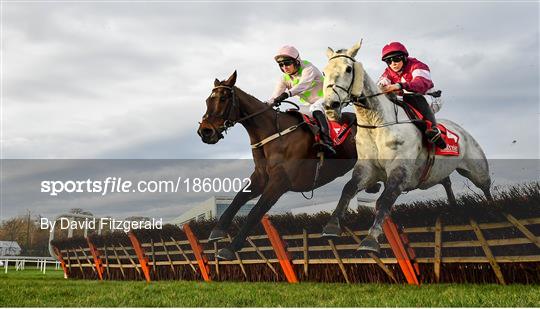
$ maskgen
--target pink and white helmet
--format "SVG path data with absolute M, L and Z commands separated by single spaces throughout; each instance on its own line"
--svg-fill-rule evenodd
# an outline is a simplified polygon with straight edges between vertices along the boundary
M 280 58 L 292 58 L 298 60 L 300 60 L 300 56 L 298 51 L 295 47 L 287 45 L 285 45 L 279 49 L 274 59 L 279 62 Z

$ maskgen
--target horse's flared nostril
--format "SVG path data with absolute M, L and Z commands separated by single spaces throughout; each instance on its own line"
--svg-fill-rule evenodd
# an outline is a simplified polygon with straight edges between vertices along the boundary
M 331 102 L 330 107 L 333 109 L 338 109 L 340 107 L 340 103 L 336 101 L 332 101 L 334 102 Z
M 204 128 L 199 130 L 199 134 L 202 138 L 203 137 L 207 138 L 212 136 L 214 132 L 213 129 L 208 128 Z

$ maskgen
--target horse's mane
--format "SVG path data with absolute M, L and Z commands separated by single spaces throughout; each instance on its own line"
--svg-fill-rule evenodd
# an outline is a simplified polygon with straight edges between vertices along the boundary
M 249 98 L 249 99 L 253 100 L 258 103 L 262 104 L 266 104 L 254 96 L 244 91 L 240 88 L 236 86 L 234 87 L 237 89 L 238 93 Z
M 367 93 L 372 94 L 374 94 L 378 92 L 378 90 L 374 82 L 371 78 L 367 73 L 368 72 L 364 72 L 364 77 L 365 75 L 364 81 L 364 85 L 363 83 L 364 90 L 367 90 Z M 377 99 L 379 98 L 377 97 L 373 97 Z

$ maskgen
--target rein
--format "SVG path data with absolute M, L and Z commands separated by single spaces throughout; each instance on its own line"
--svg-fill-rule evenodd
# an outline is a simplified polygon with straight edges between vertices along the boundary
M 236 124 L 257 116 L 267 111 L 275 106 L 279 106 L 280 102 L 275 102 L 271 104 L 268 104 L 268 106 L 261 110 L 240 118 L 236 120 L 230 120 L 231 113 L 234 108 L 239 109 L 239 105 L 234 85 L 233 87 L 220 85 L 213 88 L 212 91 L 220 88 L 227 89 L 231 92 L 232 100 L 232 104 L 228 105 L 226 110 L 220 115 L 215 116 L 224 119 L 224 124 L 220 128 L 225 132 Z M 254 149 L 259 148 L 271 141 L 289 133 L 295 130 L 302 125 L 306 123 L 303 121 L 286 129 L 282 131 L 279 131 L 278 113 L 276 112 L 275 124 L 278 132 L 266 138 L 261 141 L 250 146 Z
M 227 116 L 219 115 L 219 117 L 225 120 L 222 127 L 226 130 L 232 127 L 236 124 L 244 121 L 259 115 L 265 112 L 275 106 L 275 103 L 269 105 L 265 108 L 261 110 L 236 120 L 230 120 L 231 113 L 234 108 L 239 108 L 236 92 L 235 94 L 235 87 L 225 86 L 221 85 L 213 88 L 212 91 L 220 88 L 227 89 L 231 91 L 232 100 L 233 100 L 232 104 L 229 104 L 227 108 L 223 114 L 227 113 Z

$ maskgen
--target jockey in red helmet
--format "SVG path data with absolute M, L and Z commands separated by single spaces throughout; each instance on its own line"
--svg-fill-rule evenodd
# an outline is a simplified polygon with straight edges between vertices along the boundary
M 434 85 L 431 79 L 430 71 L 428 66 L 415 58 L 409 57 L 409 53 L 404 45 L 398 42 L 391 42 L 383 47 L 382 52 L 382 60 L 388 65 L 380 78 L 377 84 L 384 91 L 399 91 L 403 96 L 403 100 L 407 103 L 411 105 L 421 113 L 425 119 L 431 122 L 431 127 L 428 127 L 425 133 L 429 140 L 435 144 L 439 148 L 443 149 L 447 146 L 442 138 L 440 130 L 435 126 L 437 125 L 434 113 L 440 109 L 440 91 L 436 99 L 432 94 Z
M 322 103 L 324 102 L 323 95 L 323 85 L 324 79 L 321 72 L 312 64 L 305 60 L 301 60 L 298 51 L 294 46 L 285 46 L 281 47 L 274 58 L 283 74 L 279 79 L 276 85 L 272 97 L 267 101 L 270 103 L 277 103 L 283 101 L 289 97 L 298 96 L 301 102 L 306 103 L 310 105 L 309 109 L 313 116 L 317 121 L 321 129 L 321 145 L 325 153 L 331 155 L 335 154 L 330 137 L 329 130 Z

